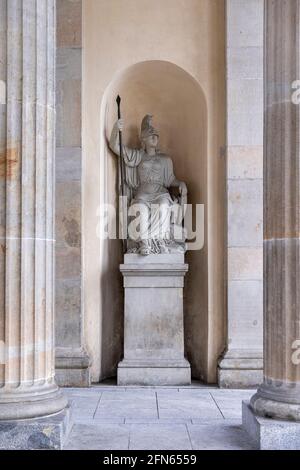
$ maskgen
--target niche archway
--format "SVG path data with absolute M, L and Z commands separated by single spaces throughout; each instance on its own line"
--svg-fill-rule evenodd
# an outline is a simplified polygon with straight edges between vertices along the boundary
M 101 144 L 100 148 L 101 174 L 101 203 L 117 204 L 117 159 L 108 148 L 107 142 L 113 125 L 116 119 L 116 95 L 122 96 L 122 115 L 125 121 L 124 143 L 129 146 L 139 146 L 140 123 L 145 114 L 153 114 L 155 127 L 160 130 L 160 149 L 172 157 L 176 176 L 187 183 L 189 193 L 188 202 L 194 204 L 204 204 L 207 208 L 207 125 L 208 121 L 206 100 L 200 84 L 188 73 L 174 64 L 164 61 L 147 61 L 133 65 L 117 75 L 107 89 L 103 97 L 101 108 Z M 100 288 L 101 340 L 101 373 L 100 380 L 115 375 L 117 364 L 123 354 L 123 294 L 122 281 L 119 271 L 119 265 L 122 261 L 121 241 L 115 240 L 106 240 L 101 242 L 101 284 Z M 196 378 L 201 378 L 206 358 L 205 348 L 207 348 L 208 280 L 207 241 L 201 251 L 190 251 L 186 257 L 189 267 L 185 288 L 185 336 L 186 354 L 192 366 L 192 375 Z

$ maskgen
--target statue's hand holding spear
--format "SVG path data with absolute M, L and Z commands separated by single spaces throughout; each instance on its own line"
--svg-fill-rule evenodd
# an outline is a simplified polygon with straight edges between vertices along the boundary
M 122 133 L 122 132 L 124 128 L 124 120 L 125 119 L 121 118 L 119 119 L 118 119 L 117 123 L 119 132 Z M 122 134 L 121 135 L 122 137 Z

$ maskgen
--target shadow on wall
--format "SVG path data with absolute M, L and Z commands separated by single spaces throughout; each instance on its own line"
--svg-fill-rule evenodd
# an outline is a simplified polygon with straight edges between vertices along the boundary
M 120 95 L 122 99 L 122 116 L 125 121 L 124 144 L 133 147 L 140 147 L 139 136 L 141 119 L 148 113 L 154 116 L 154 126 L 160 130 L 160 149 L 172 157 L 176 176 L 187 183 L 189 193 L 188 202 L 194 204 L 205 204 L 205 219 L 206 221 L 207 191 L 207 109 L 205 96 L 198 82 L 180 67 L 165 61 L 147 61 L 133 65 L 122 72 L 111 82 L 104 95 L 101 107 L 101 143 L 100 147 L 101 177 L 101 203 L 117 204 L 117 159 L 108 148 L 107 142 L 113 125 L 117 117 L 116 96 Z M 119 240 L 101 241 L 101 307 L 101 379 L 116 375 L 117 365 L 122 356 L 123 348 L 123 289 L 119 266 L 122 261 L 122 246 Z M 207 355 L 208 341 L 208 277 L 207 242 L 201 251 L 190 251 L 186 258 L 190 266 L 185 285 L 185 339 L 186 355 L 191 363 L 193 378 L 202 379 Z

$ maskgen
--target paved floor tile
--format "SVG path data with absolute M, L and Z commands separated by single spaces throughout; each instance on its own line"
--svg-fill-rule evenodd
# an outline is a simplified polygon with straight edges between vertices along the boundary
M 86 449 L 91 450 L 128 450 L 129 442 L 129 427 L 118 425 L 105 424 L 97 425 L 75 424 L 72 430 L 67 443 L 64 448 L 67 450 L 82 450 Z
M 226 419 L 221 416 L 218 418 L 194 418 L 191 420 L 192 424 L 199 425 L 230 425 L 234 424 L 237 425 L 241 425 L 241 420 L 239 417 L 238 419 L 234 418 L 230 419 Z
M 159 418 L 195 418 L 204 417 L 217 418 L 222 416 L 218 408 L 210 395 L 205 395 L 197 397 L 191 396 L 184 396 L 180 392 L 178 397 L 159 397 L 158 400 Z
M 236 403 L 240 400 L 245 400 L 250 398 L 256 392 L 252 390 L 232 390 L 218 389 L 216 390 L 211 390 L 210 393 L 216 401 L 221 401 L 230 403 L 235 401 Z
M 135 418 L 137 417 L 142 418 L 158 418 L 157 408 L 156 403 L 144 405 L 146 403 L 138 401 L 126 402 L 110 401 L 108 400 L 104 402 L 100 402 L 95 415 L 95 418 L 106 418 L 110 416 L 114 417 Z
M 71 388 L 64 388 L 63 390 L 65 395 L 73 395 L 78 396 L 87 397 L 95 395 L 99 395 L 103 392 L 98 387 L 84 388 L 73 388 L 69 387 Z
M 225 419 L 233 419 L 237 418 L 242 419 L 242 401 L 250 399 L 253 394 L 253 391 L 244 391 L 228 390 L 229 393 L 225 393 L 221 394 L 220 390 L 217 392 L 212 392 L 212 395 L 216 403 L 222 414 Z
M 248 436 L 242 429 L 241 425 L 228 425 L 221 423 L 223 424 L 205 425 L 187 425 L 193 449 L 198 450 L 246 450 L 252 449 Z
M 160 389 L 156 389 L 155 391 L 158 396 L 164 396 L 173 397 L 173 396 L 177 397 L 178 396 L 179 398 L 179 389 L 168 389 L 162 388 Z
M 126 418 L 125 421 L 126 424 L 177 424 L 187 424 L 187 423 L 191 424 L 193 420 L 189 419 L 171 418 L 172 419 L 164 418 L 152 418 L 154 419 L 146 418 L 147 419 L 139 418 Z
M 140 450 L 144 449 L 151 450 L 192 450 L 191 444 L 186 426 L 181 424 L 169 425 L 160 424 L 138 425 L 131 425 L 129 449 L 136 450 Z
M 100 391 L 98 392 L 109 391 L 115 391 L 117 390 L 118 392 L 122 391 L 126 391 L 127 387 L 118 386 L 116 385 L 112 386 L 94 385 L 89 389 Z
M 69 397 L 69 402 L 72 408 L 72 417 L 75 422 L 85 422 L 93 419 L 96 412 L 97 408 L 101 395 L 101 394 L 94 396 L 89 397 L 83 396 L 75 396 L 73 395 Z
M 188 419 L 192 419 L 201 417 L 207 419 L 214 419 L 223 418 L 219 410 L 195 410 L 192 406 L 186 405 L 182 405 L 175 408 L 163 409 L 159 409 L 159 417 L 165 419 L 177 418 Z
M 104 418 L 95 416 L 92 421 L 92 423 L 96 425 L 107 424 L 125 424 L 125 418 L 116 418 L 109 416 L 111 417 Z
M 108 400 L 114 400 L 118 401 L 120 400 L 125 401 L 129 401 L 130 399 L 134 400 L 138 399 L 139 400 L 151 400 L 155 401 L 156 399 L 156 392 L 153 390 L 127 390 L 122 392 L 116 391 L 106 391 L 102 392 L 101 399 L 102 402 Z
M 238 420 L 242 421 L 242 407 L 237 408 L 239 409 L 234 408 L 230 409 L 232 408 L 221 409 L 222 414 L 225 420 L 226 419 L 240 419 Z
M 100 385 L 86 389 L 65 389 L 66 394 L 72 404 L 74 425 L 65 449 L 93 449 L 116 450 L 134 449 L 157 450 L 176 450 L 195 449 L 247 449 L 251 448 L 248 437 L 244 432 L 241 426 L 241 417 L 242 401 L 249 399 L 255 391 L 249 390 L 222 390 L 215 387 L 205 387 L 197 385 L 189 387 L 130 387 L 104 386 Z
M 199 389 L 195 388 L 193 389 L 179 389 L 179 396 L 183 396 L 200 397 L 210 397 L 213 395 L 211 395 L 214 390 L 215 389 Z

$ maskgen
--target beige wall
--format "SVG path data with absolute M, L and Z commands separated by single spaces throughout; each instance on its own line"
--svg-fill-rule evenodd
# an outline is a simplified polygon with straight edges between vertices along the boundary
M 83 286 L 86 345 L 92 357 L 93 363 L 92 372 L 94 381 L 110 373 L 117 361 L 121 351 L 122 331 L 121 317 L 117 314 L 120 308 L 121 296 L 113 303 L 102 298 L 109 289 L 108 278 L 114 283 L 118 275 L 117 270 L 103 271 L 103 255 L 100 242 L 96 235 L 97 212 L 108 176 L 102 171 L 105 145 L 101 145 L 105 118 L 110 128 L 112 115 L 103 111 L 103 96 L 109 85 L 111 96 L 105 96 L 111 111 L 114 92 L 120 87 L 124 100 L 124 111 L 132 125 L 138 125 L 141 115 L 150 112 L 157 113 L 158 124 L 162 127 L 162 148 L 172 154 L 179 178 L 186 179 L 193 195 L 199 194 L 199 202 L 206 202 L 206 241 L 199 268 L 195 264 L 191 275 L 194 281 L 199 274 L 199 287 L 203 295 L 197 300 L 198 289 L 195 281 L 192 289 L 186 289 L 188 323 L 186 331 L 189 358 L 192 362 L 194 376 L 215 382 L 217 359 L 224 346 L 224 255 L 223 251 L 225 163 L 221 149 L 225 144 L 225 76 L 224 53 L 224 2 L 220 0 L 154 0 L 150 2 L 143 0 L 84 0 L 83 5 L 83 41 L 84 53 L 83 86 Z M 142 75 L 139 71 L 137 83 L 145 108 L 126 102 L 126 73 L 119 74 L 134 65 L 145 61 L 163 61 L 166 72 L 176 89 L 182 91 L 178 95 L 179 102 L 186 96 L 188 101 L 193 95 L 186 90 L 193 77 L 199 85 L 199 107 L 202 112 L 206 100 L 206 131 L 201 130 L 193 110 L 194 100 L 190 102 L 191 110 L 190 121 L 184 120 L 184 133 L 177 135 L 180 128 L 174 130 L 175 117 L 169 128 L 164 123 L 163 105 L 168 106 L 177 96 L 168 91 L 166 78 L 162 82 L 165 100 L 159 98 L 159 87 L 155 88 L 152 96 L 157 98 L 154 111 L 148 109 L 150 105 L 149 96 L 143 95 Z M 203 135 L 202 144 L 207 133 L 206 149 L 195 154 L 195 165 L 200 182 L 192 181 L 192 154 L 197 146 L 197 135 Z M 187 150 L 188 164 L 184 165 L 181 156 L 187 147 L 189 129 L 194 146 Z M 153 73 L 164 74 L 164 68 L 148 65 Z M 112 178 L 114 173 L 114 162 L 109 155 L 106 160 L 111 169 Z M 189 116 L 187 104 L 180 106 L 185 116 Z M 128 88 L 128 96 L 134 96 L 134 85 Z M 178 74 L 179 83 L 175 86 L 173 73 Z M 148 83 L 148 87 L 156 81 L 154 76 Z M 102 105 L 102 122 L 100 117 Z

